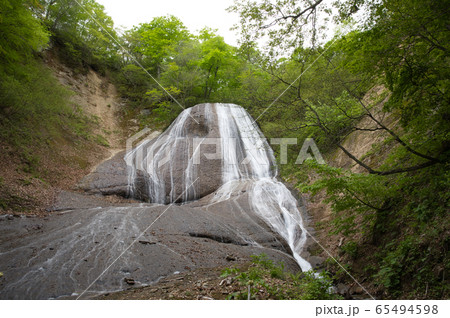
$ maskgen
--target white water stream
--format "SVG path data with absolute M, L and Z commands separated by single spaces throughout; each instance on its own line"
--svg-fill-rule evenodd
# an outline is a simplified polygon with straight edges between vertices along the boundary
M 251 207 L 279 234 L 284 238 L 289 245 L 297 262 L 304 272 L 312 269 L 311 265 L 301 255 L 307 238 L 301 213 L 297 207 L 297 201 L 283 183 L 276 180 L 277 171 L 273 152 L 259 128 L 248 113 L 242 107 L 231 104 L 216 104 L 216 108 L 219 124 L 222 146 L 223 159 L 222 186 L 212 201 L 216 202 L 229 198 L 234 189 L 243 181 L 250 179 L 250 191 L 249 198 Z M 239 165 L 239 156 L 242 152 L 245 159 Z M 229 142 L 239 136 L 237 141 Z

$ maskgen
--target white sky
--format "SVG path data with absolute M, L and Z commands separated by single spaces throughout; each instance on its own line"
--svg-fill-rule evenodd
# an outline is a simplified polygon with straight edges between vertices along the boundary
M 194 33 L 206 26 L 214 29 L 218 29 L 218 34 L 225 38 L 226 43 L 236 46 L 238 37 L 235 31 L 228 30 L 239 21 L 237 14 L 227 12 L 226 9 L 233 4 L 233 0 L 132 0 L 95 0 L 100 4 L 104 5 L 106 13 L 113 18 L 116 27 L 124 27 L 126 30 L 140 23 L 150 22 L 154 17 L 163 16 L 170 14 L 178 17 L 189 30 Z

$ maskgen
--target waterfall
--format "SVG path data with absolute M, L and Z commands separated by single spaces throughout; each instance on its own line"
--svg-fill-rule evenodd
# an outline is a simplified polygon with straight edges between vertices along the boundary
M 283 183 L 277 181 L 277 167 L 273 152 L 259 128 L 249 114 L 242 107 L 232 104 L 206 104 L 197 106 L 194 114 L 192 108 L 184 110 L 166 131 L 155 140 L 146 140 L 125 155 L 125 160 L 129 169 L 129 191 L 131 196 L 137 197 L 137 185 L 145 183 L 144 189 L 150 202 L 165 204 L 177 201 L 186 202 L 201 198 L 196 189 L 203 187 L 200 180 L 193 186 L 205 166 L 195 164 L 194 158 L 201 151 L 200 146 L 210 132 L 218 130 L 216 149 L 220 155 L 220 163 L 213 169 L 220 179 L 211 199 L 212 205 L 244 192 L 248 194 L 250 207 L 276 232 L 288 243 L 295 259 L 303 271 L 311 270 L 311 266 L 301 255 L 307 238 L 297 201 Z M 199 136 L 191 131 L 198 127 L 191 120 L 200 113 L 203 117 L 203 123 L 196 123 L 205 127 L 205 135 Z M 196 138 L 201 139 L 200 143 L 192 141 Z M 165 171 L 159 167 L 167 164 Z M 182 200 L 176 199 L 182 195 Z
M 240 183 L 249 181 L 250 193 L 249 197 L 250 205 L 266 223 L 284 238 L 290 247 L 294 257 L 303 271 L 307 271 L 312 269 L 311 265 L 301 256 L 307 238 L 301 213 L 297 206 L 297 201 L 283 183 L 276 180 L 277 172 L 273 152 L 259 128 L 248 113 L 242 107 L 231 104 L 215 104 L 218 119 L 221 139 L 223 157 L 222 184 L 212 202 L 218 202 L 229 198 L 235 189 L 241 189 Z
M 167 130 L 168 134 L 161 135 L 155 140 L 145 140 L 125 155 L 124 159 L 127 165 L 129 173 L 128 178 L 128 184 L 129 194 L 132 198 L 136 196 L 136 186 L 138 173 L 144 174 L 148 192 L 148 196 L 152 202 L 163 204 L 167 203 L 164 177 L 159 169 L 162 164 L 168 164 L 172 166 L 176 151 L 188 151 L 188 148 L 178 149 L 177 146 L 179 139 L 183 136 L 186 122 L 189 117 L 191 109 L 186 109 L 176 119 Z M 170 173 L 170 180 L 171 188 L 170 195 L 171 203 L 175 197 L 173 177 L 173 169 L 169 169 Z

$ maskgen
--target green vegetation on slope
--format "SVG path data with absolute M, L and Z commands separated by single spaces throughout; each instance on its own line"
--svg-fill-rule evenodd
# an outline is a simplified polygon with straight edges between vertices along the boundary
M 371 283 L 375 284 L 379 296 L 391 298 L 403 297 L 448 298 L 449 200 L 449 122 L 450 114 L 448 89 L 449 79 L 449 34 L 445 20 L 449 10 L 443 1 L 407 1 L 387 0 L 376 3 L 358 0 L 341 2 L 338 6 L 341 14 L 335 18 L 339 22 L 346 22 L 358 9 L 365 10 L 367 18 L 353 31 L 338 37 L 321 47 L 303 48 L 300 44 L 308 21 L 307 14 L 326 13 L 327 7 L 314 6 L 302 1 L 293 6 L 284 1 L 267 1 L 260 5 L 247 1 L 238 3 L 233 9 L 241 14 L 241 31 L 250 35 L 248 46 L 259 37 L 259 33 L 276 26 L 274 32 L 269 33 L 270 43 L 266 60 L 272 67 L 268 69 L 276 80 L 286 86 L 293 83 L 292 87 L 261 118 L 261 125 L 267 137 L 297 137 L 300 141 L 298 147 L 290 147 L 290 164 L 281 167 L 284 177 L 296 177 L 299 189 L 316 194 L 323 190 L 334 212 L 331 232 L 345 235 L 351 242 L 341 248 L 348 257 L 341 258 L 360 279 L 370 277 Z M 293 164 L 303 140 L 312 136 L 325 154 L 339 148 L 366 172 L 358 173 L 325 165 L 308 164 L 300 166 Z M 350 133 L 367 131 L 382 132 L 386 135 L 384 144 L 375 145 L 371 152 L 359 158 L 346 148 L 345 143 Z M 379 85 L 384 86 L 384 94 L 375 98 L 367 98 L 369 89 Z M 291 58 L 273 58 L 279 48 L 277 43 L 283 43 Z M 294 81 L 303 70 L 313 65 L 298 81 Z M 310 31 L 320 32 L 313 20 Z M 275 19 L 277 12 L 284 12 L 284 16 Z M 369 264 L 361 270 L 355 264 Z M 253 112 L 256 116 L 262 112 L 261 108 Z M 388 114 L 397 120 L 387 120 Z
M 231 277 L 240 287 L 239 291 L 228 295 L 228 299 L 239 299 L 243 300 L 250 299 L 293 299 L 300 300 L 341 299 L 338 295 L 331 293 L 332 281 L 325 272 L 321 273 L 318 278 L 311 272 L 293 274 L 285 271 L 283 264 L 276 265 L 264 254 L 252 256 L 252 263 L 247 269 L 231 268 L 227 268 L 221 272 L 223 278 Z
M 98 52 L 89 51 L 80 55 L 75 44 L 76 40 L 86 46 L 86 39 L 92 36 L 86 33 L 82 39 L 77 31 L 70 31 L 65 37 L 73 42 L 63 41 L 63 30 L 68 30 L 70 23 L 61 13 L 55 17 L 54 6 L 64 6 L 64 1 L 51 1 L 5 0 L 0 3 L 0 145 L 2 149 L 1 157 L 4 162 L 2 173 L 5 182 L 0 183 L 0 210 L 12 212 L 36 212 L 45 208 L 42 204 L 50 204 L 51 189 L 49 182 L 65 183 L 64 178 L 68 179 L 72 176 L 64 176 L 64 172 L 54 170 L 65 165 L 85 167 L 86 159 L 79 156 L 90 150 L 95 142 L 99 144 L 105 141 L 99 139 L 92 132 L 95 120 L 83 112 L 79 106 L 71 102 L 72 91 L 60 84 L 43 60 L 47 56 L 45 51 L 52 46 L 63 56 L 71 55 L 72 59 L 64 59 L 77 72 L 84 71 L 89 64 L 82 59 L 91 57 L 90 62 L 101 61 L 106 64 L 106 58 L 101 56 L 94 59 Z M 100 47 L 95 44 L 100 42 L 91 38 L 91 47 Z M 80 26 L 82 20 L 75 18 L 72 24 Z M 76 150 L 79 155 L 75 155 L 64 147 Z M 71 12 L 66 8 L 60 8 L 60 12 Z M 38 193 L 34 189 L 40 189 L 40 198 Z M 50 153 L 53 158 L 47 158 Z
M 60 84 L 49 69 L 43 63 L 40 58 L 40 54 L 53 42 L 60 43 L 61 47 L 58 51 L 66 57 L 70 55 L 65 61 L 71 63 L 71 59 L 77 59 L 75 64 L 83 62 L 87 66 L 94 66 L 97 60 L 104 62 L 108 59 L 107 54 L 103 52 L 112 49 L 98 44 L 99 33 L 92 35 L 93 25 L 84 22 L 90 21 L 87 16 L 82 17 L 76 16 L 74 12 L 81 16 L 79 8 L 68 4 L 74 1 L 44 1 L 40 2 L 23 0 L 19 1 L 4 0 L 1 4 L 0 29 L 2 35 L 0 39 L 0 109 L 0 122 L 2 129 L 0 133 L 3 139 L 23 149 L 37 143 L 41 143 L 66 133 L 85 138 L 89 136 L 89 120 L 69 99 L 72 93 Z M 77 42 L 82 43 L 88 53 L 76 50 Z M 74 26 L 90 33 L 84 34 L 78 30 L 70 30 Z M 73 16 L 67 17 L 72 13 L 69 9 L 73 10 Z M 85 59 L 89 59 L 91 63 L 87 63 Z M 96 51 L 91 50 L 95 47 Z

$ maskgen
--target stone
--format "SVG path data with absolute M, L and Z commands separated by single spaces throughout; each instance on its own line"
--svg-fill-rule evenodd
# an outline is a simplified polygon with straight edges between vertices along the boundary
M 217 190 L 222 184 L 222 159 L 208 159 L 204 154 L 214 154 L 220 151 L 220 147 L 210 143 L 217 141 L 220 136 L 217 117 L 213 111 L 213 107 L 200 104 L 189 109 L 189 115 L 179 117 L 172 125 L 157 138 L 141 144 L 130 158 L 131 162 L 135 163 L 137 158 L 144 158 L 145 168 L 135 170 L 136 175 L 133 181 L 134 186 L 133 197 L 141 200 L 159 203 L 166 203 L 191 201 L 205 196 Z M 193 173 L 188 180 L 187 170 Z M 158 191 L 159 195 L 155 195 L 152 191 Z M 157 174 L 157 182 L 153 176 Z M 197 156 L 192 155 L 198 150 Z M 152 170 L 153 163 L 156 167 Z M 204 140 L 208 142 L 199 143 Z
M 135 280 L 132 278 L 124 278 L 124 281 L 129 285 L 133 285 L 135 284 Z
M 54 295 L 66 295 L 87 288 L 92 281 L 92 276 L 98 275 L 116 259 L 122 250 L 128 247 L 134 241 L 131 237 L 137 237 L 162 214 L 149 230 L 156 232 L 152 239 L 141 237 L 142 244 L 136 241 L 92 287 L 93 291 L 109 291 L 139 284 L 150 284 L 164 277 L 169 277 L 187 265 L 191 271 L 201 268 L 227 267 L 230 263 L 225 259 L 225 255 L 231 255 L 242 263 L 249 262 L 252 255 L 264 253 L 276 263 L 282 261 L 290 272 L 298 272 L 299 268 L 295 261 L 281 245 L 275 249 L 270 246 L 273 240 L 282 240 L 248 208 L 248 198 L 244 195 L 231 202 L 222 202 L 213 209 L 200 206 L 191 208 L 190 204 L 166 206 L 160 205 L 144 206 L 138 202 L 125 206 L 72 210 L 59 215 L 54 215 L 44 223 L 40 231 L 26 232 L 26 226 L 36 223 L 36 218 L 17 218 L 0 223 L 0 250 L 12 251 L 6 255 L 0 255 L 0 267 L 8 280 L 4 280 L 0 289 L 0 299 L 46 299 Z M 203 233 L 207 232 L 216 237 L 229 237 L 229 243 L 189 235 L 190 232 Z M 243 237 L 248 241 L 257 242 L 258 246 L 241 244 Z M 62 281 L 60 277 L 69 277 L 75 267 L 78 271 L 72 278 Z M 27 280 L 16 285 L 30 271 L 35 274 L 27 276 Z M 20 248 L 24 246 L 34 246 L 35 242 L 41 242 L 37 248 Z M 85 251 L 94 251 L 87 259 Z M 203 287 L 205 281 L 199 281 L 199 288 Z M 154 240 L 161 243 L 147 245 Z M 52 263 L 46 263 L 51 257 Z M 89 293 L 82 298 L 93 295 Z
M 227 255 L 226 258 L 227 261 L 236 261 L 236 257 L 235 257 L 231 255 Z
M 322 268 L 325 260 L 325 258 L 318 256 L 310 256 L 308 259 L 309 262 L 314 269 Z
M 128 173 L 127 166 L 124 160 L 125 151 L 123 151 L 118 153 L 110 159 L 102 163 L 91 173 L 81 180 L 78 186 L 81 189 L 91 194 L 116 195 L 124 197 L 128 197 Z
M 156 242 L 152 242 L 144 240 L 139 240 L 138 242 L 141 244 L 148 245 L 152 245 L 156 244 Z
M 348 294 L 349 290 L 349 286 L 346 285 L 342 283 L 338 283 L 340 284 L 337 284 L 336 289 L 337 289 L 337 293 L 341 295 L 345 295 L 344 296 Z

